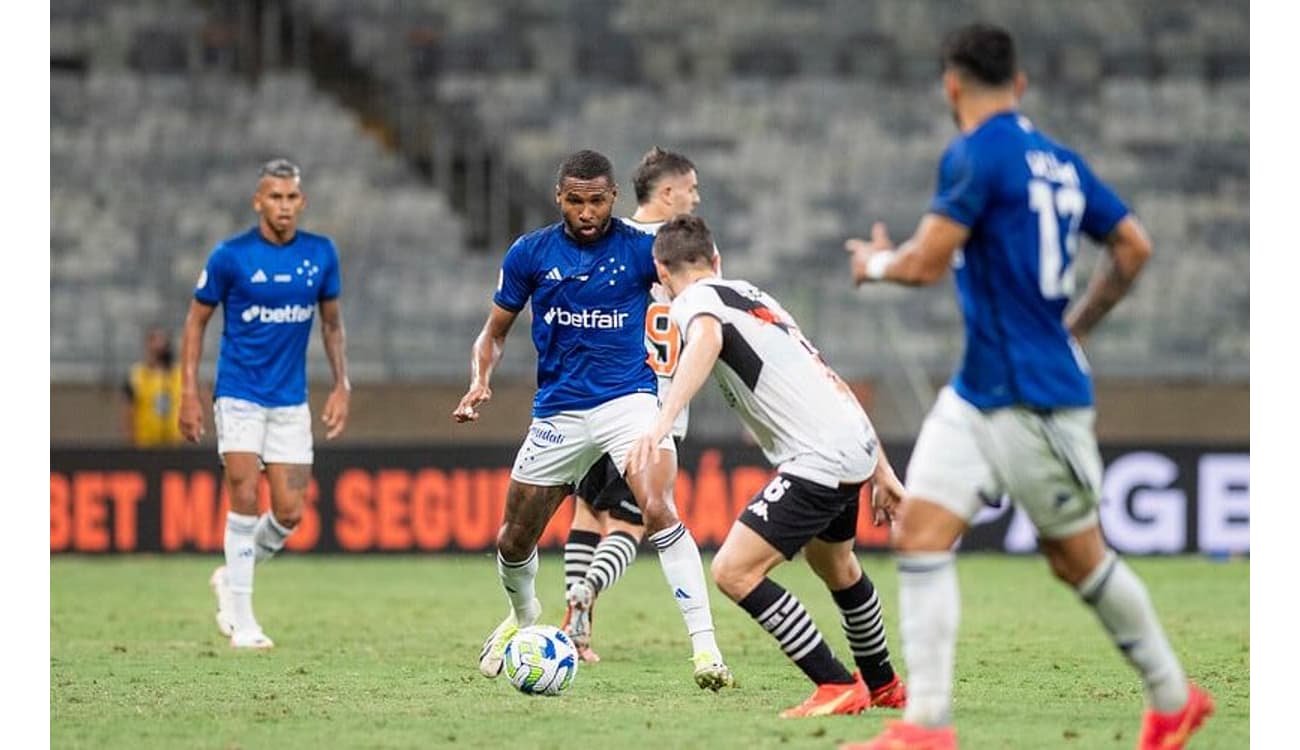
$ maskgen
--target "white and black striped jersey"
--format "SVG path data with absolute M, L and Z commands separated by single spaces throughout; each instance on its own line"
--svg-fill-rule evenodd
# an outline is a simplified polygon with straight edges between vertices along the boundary
M 683 345 L 682 335 L 669 315 L 669 297 L 658 283 L 651 288 L 651 299 L 645 319 L 645 345 L 649 364 L 658 378 L 658 386 L 661 403 L 672 381 Z M 674 437 L 683 438 L 687 432 L 689 417 L 689 407 L 683 409 L 675 419 L 671 433 Z M 628 226 L 653 236 L 665 222 L 641 222 L 628 218 L 621 218 Z
M 688 286 L 671 304 L 671 315 L 678 328 L 688 337 L 690 324 L 700 314 L 715 317 L 722 325 L 722 349 L 712 371 L 729 405 L 735 409 L 769 460 L 778 470 L 828 486 L 865 481 L 874 471 L 879 450 L 874 428 L 855 397 L 800 332 L 793 318 L 774 298 L 745 281 L 708 277 Z

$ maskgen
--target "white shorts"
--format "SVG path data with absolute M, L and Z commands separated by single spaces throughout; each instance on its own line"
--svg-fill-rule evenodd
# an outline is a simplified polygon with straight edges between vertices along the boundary
M 267 407 L 245 400 L 221 396 L 214 402 L 214 418 L 220 455 L 233 452 L 253 453 L 259 455 L 263 464 L 313 464 L 313 444 L 309 408 L 306 403 L 282 407 Z
M 1064 538 L 1097 524 L 1102 463 L 1093 428 L 1095 413 L 1090 407 L 1038 412 L 1019 406 L 982 411 L 960 397 L 950 386 L 944 388 L 923 424 L 907 468 L 906 485 L 909 495 L 939 504 L 969 522 L 984 505 L 996 505 L 1004 494 L 1023 508 L 1043 538 Z
M 655 394 L 633 392 L 587 410 L 567 411 L 543 418 L 534 418 L 514 463 L 510 478 L 518 482 L 540 486 L 578 485 L 589 469 L 604 454 L 608 452 L 621 473 L 630 449 L 651 427 L 658 414 L 658 402 Z M 675 451 L 675 443 L 667 436 L 660 444 L 660 448 Z

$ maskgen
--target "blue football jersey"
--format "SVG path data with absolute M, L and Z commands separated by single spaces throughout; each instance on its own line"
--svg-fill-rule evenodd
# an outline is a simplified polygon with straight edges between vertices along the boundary
M 643 340 L 649 288 L 657 279 L 652 252 L 654 238 L 614 219 L 605 235 L 591 244 L 579 244 L 567 235 L 562 221 L 519 237 L 506 253 L 493 302 L 506 310 L 518 313 L 531 298 L 532 338 L 538 355 L 537 384 L 533 415 L 542 418 L 562 411 L 590 409 L 617 397 L 638 392 L 657 393 L 657 378 L 648 363 Z
M 1073 268 L 1081 232 L 1101 242 L 1130 211 L 1109 187 L 1095 177 L 1081 157 L 1035 130 L 1028 119 L 1013 111 L 998 114 L 952 142 L 941 159 L 937 190 L 929 210 L 969 227 L 969 237 L 954 259 L 956 285 L 965 325 L 966 341 L 962 361 L 951 383 L 958 394 L 980 409 L 1017 405 L 1046 409 L 1092 405 L 1092 386 L 1086 361 L 1065 327 L 1062 317 L 1075 286 Z
M 306 352 L 317 303 L 339 297 L 341 286 L 338 258 L 334 243 L 327 237 L 298 230 L 290 242 L 281 246 L 267 242 L 256 227 L 216 245 L 199 279 L 193 296 L 201 303 L 213 306 L 222 304 L 224 325 L 217 364 L 214 398 L 226 396 L 247 400 L 268 407 L 298 405 L 307 401 Z

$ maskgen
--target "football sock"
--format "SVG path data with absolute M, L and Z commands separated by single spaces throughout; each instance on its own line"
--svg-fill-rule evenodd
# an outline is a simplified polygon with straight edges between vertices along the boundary
M 497 557 L 499 577 L 508 597 L 520 628 L 531 626 L 540 613 L 531 605 L 536 598 L 535 581 L 539 566 L 537 550 L 535 547 L 525 560 L 517 562 L 506 561 L 499 553 Z
M 880 603 L 874 586 L 864 572 L 859 580 L 847 588 L 831 593 L 841 612 L 841 623 L 856 664 L 869 688 L 874 689 L 888 685 L 896 677 L 890 661 Z
M 255 529 L 258 522 L 258 516 L 228 512 L 224 543 L 227 584 L 232 595 L 233 613 L 235 628 L 242 629 L 255 626 L 256 622 L 253 612 L 252 599 L 255 559 L 254 542 Z
M 635 558 L 637 550 L 637 540 L 625 531 L 613 531 L 602 540 L 597 547 L 589 570 L 586 574 L 586 578 L 592 585 L 594 591 L 598 593 L 612 586 L 622 575 Z
M 650 536 L 650 540 L 658 551 L 662 570 L 674 598 L 679 607 L 691 638 L 694 653 L 710 652 L 722 658 L 714 637 L 714 628 L 699 550 L 690 532 L 680 522 Z
M 1162 629 L 1144 584 L 1114 552 L 1110 550 L 1099 566 L 1077 587 L 1078 593 L 1093 609 L 1116 645 L 1141 676 L 1146 689 L 1148 703 L 1156 712 L 1167 713 L 1182 709 L 1186 704 L 1188 697 L 1186 676 Z
M 601 535 L 595 532 L 577 529 L 572 529 L 569 534 L 564 553 L 565 563 L 565 587 L 566 595 L 571 585 L 585 577 L 592 564 L 596 549 L 601 540 Z
M 897 557 L 900 592 L 900 620 L 903 649 L 909 673 L 908 698 L 904 716 L 906 722 L 932 728 L 945 727 L 951 723 L 951 700 L 956 641 L 960 614 L 960 602 L 954 552 L 901 553 Z
M 766 576 L 751 592 L 737 603 L 777 640 L 784 653 L 816 684 L 851 684 L 855 679 L 834 656 L 823 639 L 819 630 L 797 598 Z
M 261 563 L 271 558 L 282 549 L 286 540 L 294 529 L 282 526 L 274 517 L 273 513 L 269 511 L 258 518 L 254 532 L 255 563 Z

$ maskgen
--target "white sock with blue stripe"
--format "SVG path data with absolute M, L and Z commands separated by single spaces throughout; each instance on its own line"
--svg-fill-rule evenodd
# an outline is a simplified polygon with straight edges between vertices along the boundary
M 661 565 L 665 578 L 684 619 L 695 653 L 708 652 L 714 654 L 720 661 L 722 657 L 715 639 L 707 588 L 698 547 L 690 532 L 680 523 L 651 535 L 649 539 L 658 551 Z

